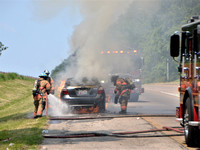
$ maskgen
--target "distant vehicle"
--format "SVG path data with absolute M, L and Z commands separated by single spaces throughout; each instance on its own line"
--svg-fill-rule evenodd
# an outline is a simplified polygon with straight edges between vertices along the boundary
M 140 69 L 136 70 L 130 74 L 129 78 L 131 78 L 135 85 L 135 88 L 132 90 L 131 91 L 130 97 L 129 101 L 136 102 L 138 101 L 139 97 L 143 92 L 144 94 L 144 88 L 142 86 L 142 71 L 143 70 Z
M 105 110 L 105 92 L 103 88 L 98 80 L 93 78 L 94 79 L 89 79 L 84 77 L 81 81 L 76 81 L 75 79 L 71 78 L 67 79 L 64 87 L 61 92 L 60 96 L 61 100 L 62 101 L 68 104 L 70 107 L 77 108 L 95 107 L 99 107 L 99 111 L 102 112 L 106 111 Z

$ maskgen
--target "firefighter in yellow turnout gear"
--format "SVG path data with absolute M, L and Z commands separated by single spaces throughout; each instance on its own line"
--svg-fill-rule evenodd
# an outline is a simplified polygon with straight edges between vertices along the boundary
M 131 90 L 135 88 L 135 86 L 131 79 L 130 78 L 126 78 L 124 79 L 117 76 L 112 76 L 111 78 L 111 82 L 113 82 L 115 87 L 114 93 L 116 94 L 115 97 L 115 104 L 117 104 L 119 99 L 119 103 L 121 104 L 121 111 L 119 113 L 125 114 L 127 111 L 127 107 L 128 101 L 130 98 L 130 94 Z
M 35 106 L 34 113 L 34 118 L 42 117 L 43 111 L 45 109 L 46 101 L 48 97 L 47 93 L 49 93 L 51 89 L 50 83 L 47 80 L 47 75 L 45 73 L 41 73 L 41 74 L 39 79 L 35 81 L 35 84 L 33 89 L 34 105 Z

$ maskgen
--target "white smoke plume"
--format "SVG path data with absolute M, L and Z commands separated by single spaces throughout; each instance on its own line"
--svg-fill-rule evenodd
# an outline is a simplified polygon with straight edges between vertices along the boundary
M 107 34 L 111 27 L 118 22 L 119 17 L 127 13 L 127 12 L 132 3 L 133 4 L 138 7 L 136 11 L 144 11 L 147 15 L 153 12 L 158 8 L 160 1 L 158 0 L 97 0 L 46 0 L 42 1 L 33 1 L 35 7 L 34 12 L 35 16 L 40 20 L 47 20 L 52 18 L 58 14 L 63 11 L 69 14 L 65 15 L 73 17 L 75 10 L 79 9 L 80 13 L 84 20 L 78 25 L 74 27 L 74 31 L 72 36 L 69 41 L 70 45 L 71 53 L 76 53 L 76 58 L 77 62 L 71 62 L 71 67 L 67 66 L 65 70 L 57 75 L 58 80 L 64 80 L 68 77 L 73 77 L 77 78 L 85 76 L 88 77 L 96 77 L 100 79 L 107 77 L 110 72 L 111 74 L 113 70 L 120 72 L 126 71 L 134 67 L 129 57 L 122 58 L 121 56 L 109 57 L 101 57 L 101 51 L 111 50 L 111 52 L 115 50 L 124 50 L 128 49 L 130 45 L 127 45 L 125 39 L 119 40 L 115 40 L 115 37 L 109 36 Z
M 108 74 L 113 73 L 113 69 L 116 72 L 130 72 L 134 70 L 133 62 L 132 58 L 126 56 L 122 57 L 118 55 L 107 57 L 101 57 L 101 51 L 111 50 L 111 52 L 117 50 L 125 50 L 129 49 L 129 45 L 126 45 L 125 39 L 123 40 L 115 40 L 115 37 L 109 36 L 108 38 L 107 33 L 114 24 L 119 21 L 119 17 L 125 14 L 131 5 L 133 3 L 138 6 L 138 10 L 143 11 L 148 11 L 145 13 L 153 13 L 157 9 L 159 5 L 158 1 L 150 1 L 141 0 L 143 1 L 129 0 L 84 0 L 76 1 L 79 7 L 81 13 L 84 17 L 83 21 L 79 25 L 74 28 L 75 29 L 70 41 L 72 51 L 77 51 L 77 66 L 75 76 L 77 78 L 85 76 L 88 77 L 96 77 L 100 79 L 104 78 L 104 79 L 108 77 Z
M 51 116 L 72 116 L 71 110 L 68 104 L 65 103 L 59 100 L 58 98 L 51 94 L 49 94 L 48 99 L 48 115 Z
M 79 26 L 75 27 L 75 30 L 71 39 L 71 46 L 72 50 L 78 50 L 77 59 L 78 57 L 76 78 L 83 77 L 83 76 L 92 77 L 102 78 L 110 73 L 113 67 L 118 67 L 118 65 L 112 62 L 115 60 L 102 58 L 100 52 L 107 49 L 110 50 L 120 50 L 120 43 L 116 42 L 116 43 L 111 42 L 111 40 L 106 37 L 106 33 L 111 25 L 116 22 L 120 15 L 126 12 L 132 1 L 133 0 L 124 0 L 126 1 L 118 0 L 100 0 L 98 1 L 77 1 L 80 9 L 81 14 L 84 16 L 84 20 Z M 107 47 L 105 47 L 105 43 L 108 43 L 109 39 L 111 44 Z M 116 62 L 120 63 L 120 59 Z M 112 64 L 114 65 L 107 65 Z

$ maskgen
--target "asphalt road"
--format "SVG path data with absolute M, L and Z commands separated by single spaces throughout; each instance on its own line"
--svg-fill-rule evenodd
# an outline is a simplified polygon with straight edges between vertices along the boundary
M 179 98 L 177 84 L 150 84 L 148 85 L 144 85 L 145 92 L 144 93 L 140 95 L 139 100 L 138 102 L 129 102 L 128 104 L 128 108 L 127 110 L 128 114 L 165 114 L 174 115 L 176 110 L 176 108 L 179 104 L 179 101 L 178 96 Z M 120 110 L 120 105 L 111 103 L 110 105 L 109 103 L 107 110 L 110 112 L 114 113 L 118 113 Z
M 175 117 L 139 117 L 136 115 L 146 114 L 151 115 L 175 115 L 175 109 L 179 101 L 178 97 L 177 84 L 156 84 L 154 85 L 144 85 L 145 93 L 141 95 L 138 102 L 129 102 L 128 107 L 128 115 L 135 115 L 134 117 L 110 118 L 93 119 L 79 120 L 53 120 L 49 121 L 49 127 L 44 135 L 48 137 L 52 135 L 60 137 L 75 134 L 75 135 L 79 134 L 84 135 L 89 133 L 99 135 L 99 134 L 110 135 L 108 136 L 96 136 L 92 137 L 72 138 L 45 138 L 41 146 L 40 150 L 51 150 L 58 149 L 62 150 L 66 149 L 70 149 L 74 150 L 79 149 L 95 149 L 99 150 L 104 149 L 109 149 L 114 150 L 118 149 L 122 150 L 127 149 L 171 149 L 177 150 L 182 149 L 188 149 L 184 142 L 184 136 L 178 136 L 168 137 L 165 135 L 172 134 L 177 134 L 182 135 L 179 133 L 170 131 L 160 132 L 155 132 L 139 134 L 127 134 L 123 136 L 118 137 L 114 136 L 109 136 L 113 133 L 120 132 L 126 132 L 141 131 L 146 130 L 159 129 L 163 126 L 180 127 L 178 123 L 175 121 Z M 118 112 L 120 111 L 120 106 L 117 104 L 109 103 L 107 109 L 107 113 L 103 114 L 79 115 L 69 114 L 64 117 L 85 117 L 118 116 Z

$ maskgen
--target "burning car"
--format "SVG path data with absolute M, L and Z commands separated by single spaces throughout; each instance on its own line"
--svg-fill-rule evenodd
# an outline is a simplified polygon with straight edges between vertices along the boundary
M 66 103 L 71 107 L 76 109 L 93 108 L 98 108 L 98 111 L 101 112 L 105 111 L 105 93 L 104 89 L 101 85 L 99 81 L 95 78 L 89 79 L 84 77 L 83 79 L 79 81 L 74 79 L 75 78 L 70 78 L 66 80 L 64 88 L 61 91 L 60 97 L 61 101 L 65 102 Z

